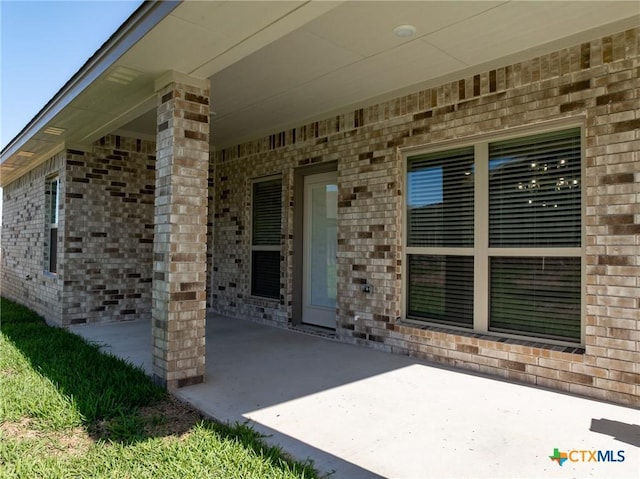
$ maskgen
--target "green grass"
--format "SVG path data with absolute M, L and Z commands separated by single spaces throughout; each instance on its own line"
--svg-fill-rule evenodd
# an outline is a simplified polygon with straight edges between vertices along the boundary
M 203 419 L 198 412 L 172 398 L 154 384 L 140 369 L 112 356 L 101 353 L 98 347 L 60 328 L 48 327 L 40 316 L 25 308 L 1 297 L 0 305 L 0 478 L 225 478 L 318 478 L 310 463 L 298 463 L 289 459 L 279 448 L 266 445 L 258 433 L 245 425 L 225 425 Z

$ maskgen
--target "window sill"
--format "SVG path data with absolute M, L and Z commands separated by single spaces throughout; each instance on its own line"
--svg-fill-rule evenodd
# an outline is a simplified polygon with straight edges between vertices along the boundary
M 245 303 L 250 304 L 255 306 L 266 307 L 276 307 L 280 304 L 280 300 L 278 299 L 269 298 L 256 296 L 249 296 L 244 298 Z
M 421 323 L 410 319 L 406 319 L 397 322 L 396 325 L 404 327 L 434 332 L 460 336 L 512 345 L 516 345 L 565 353 L 574 354 L 585 354 L 585 348 L 579 344 L 557 343 L 545 342 L 541 340 L 532 340 L 531 338 L 520 336 L 521 337 L 491 332 L 487 333 L 479 333 L 468 329 Z
M 55 280 L 59 279 L 59 274 L 46 271 L 43 272 L 43 277 L 46 279 L 51 279 Z

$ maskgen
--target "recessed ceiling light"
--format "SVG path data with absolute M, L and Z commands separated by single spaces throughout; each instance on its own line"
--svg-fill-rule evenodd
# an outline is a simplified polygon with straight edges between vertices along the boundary
M 395 27 L 393 31 L 396 36 L 400 38 L 408 38 L 412 36 L 416 33 L 416 29 L 417 28 L 412 25 L 406 24 L 404 25 L 400 25 L 396 27 Z
M 65 131 L 64 129 L 51 126 L 49 126 L 43 130 L 46 134 L 58 136 L 63 135 L 61 134 Z

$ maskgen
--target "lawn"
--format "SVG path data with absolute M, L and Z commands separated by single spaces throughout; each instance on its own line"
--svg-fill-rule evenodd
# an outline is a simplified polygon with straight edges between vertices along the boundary
M 98 347 L 60 328 L 48 327 L 41 318 L 28 309 L 2 298 L 0 302 L 0 478 L 219 478 L 224 479 L 247 478 L 318 478 L 311 464 L 291 461 L 279 448 L 266 445 L 255 431 L 245 425 L 225 425 L 204 419 L 198 412 L 168 395 L 154 384 L 141 370 L 115 357 L 101 353 Z

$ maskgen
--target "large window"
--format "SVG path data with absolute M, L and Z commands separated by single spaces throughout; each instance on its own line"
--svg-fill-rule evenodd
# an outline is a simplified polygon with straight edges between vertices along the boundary
M 492 142 L 480 142 L 469 147 L 409 156 L 407 160 L 407 240 L 406 247 L 407 295 L 406 314 L 409 319 L 466 327 L 482 332 L 491 331 L 573 342 L 581 341 L 582 242 L 581 133 L 579 127 L 566 130 Z
M 59 176 L 47 178 L 45 188 L 45 249 L 44 253 L 45 263 L 45 271 L 52 273 L 57 273 L 58 228 L 59 212 Z
M 252 203 L 252 241 L 251 264 L 251 294 L 255 296 L 276 299 L 280 299 L 280 272 L 281 238 L 282 182 L 280 178 L 272 178 L 253 182 Z

